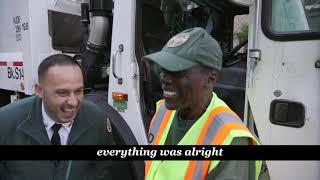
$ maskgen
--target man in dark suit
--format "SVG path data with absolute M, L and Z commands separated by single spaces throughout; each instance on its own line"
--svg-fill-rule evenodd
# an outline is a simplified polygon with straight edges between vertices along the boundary
M 29 97 L 10 104 L 0 109 L 0 145 L 104 145 L 110 145 L 114 143 L 111 133 L 110 123 L 106 117 L 104 111 L 94 104 L 84 100 L 83 85 L 83 79 L 80 67 L 72 57 L 61 54 L 57 54 L 48 57 L 39 65 L 38 74 L 39 83 L 35 87 L 37 96 Z M 0 161 L 0 180 L 47 180 L 51 179 L 60 180 L 82 180 L 112 179 L 110 170 L 111 168 L 111 162 L 97 161 L 69 161 Z

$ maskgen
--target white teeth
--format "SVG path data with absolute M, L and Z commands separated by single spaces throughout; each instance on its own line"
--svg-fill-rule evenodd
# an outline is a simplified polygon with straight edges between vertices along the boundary
M 64 109 L 64 111 L 71 112 L 75 111 L 73 110 L 75 109 Z
M 176 92 L 168 91 L 162 91 L 164 92 L 164 96 L 169 97 L 167 96 L 172 96 L 176 95 Z

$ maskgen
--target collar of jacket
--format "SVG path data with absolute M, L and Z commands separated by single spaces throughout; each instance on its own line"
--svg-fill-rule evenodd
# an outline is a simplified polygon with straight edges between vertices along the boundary
M 18 130 L 20 130 L 34 139 L 40 144 L 43 145 L 50 145 L 50 142 L 46 131 L 42 120 L 41 104 L 42 100 L 38 97 L 36 96 L 34 97 L 33 98 L 33 102 L 31 107 L 28 111 L 26 118 L 17 126 Z M 75 119 L 70 133 L 68 139 L 67 143 L 68 145 L 72 145 L 76 143 L 76 142 L 84 132 L 85 132 L 90 128 L 92 124 L 87 120 L 89 119 L 85 117 L 83 104 L 82 104 L 78 113 Z

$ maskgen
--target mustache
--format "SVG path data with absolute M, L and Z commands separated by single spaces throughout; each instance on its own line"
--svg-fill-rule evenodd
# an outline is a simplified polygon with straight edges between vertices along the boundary
M 163 91 L 175 91 L 176 93 L 177 90 L 178 89 L 172 86 L 169 86 L 162 84 L 161 87 Z
M 78 104 L 77 106 L 71 105 L 67 103 L 64 103 L 62 106 L 62 108 L 69 109 L 74 109 L 78 107 Z

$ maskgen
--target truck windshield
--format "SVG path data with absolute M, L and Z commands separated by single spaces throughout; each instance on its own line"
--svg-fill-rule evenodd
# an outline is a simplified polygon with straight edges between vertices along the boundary
M 289 0 L 291 1 L 285 0 L 272 0 L 272 14 L 271 27 L 273 31 L 278 32 L 306 31 L 320 32 L 320 0 Z

